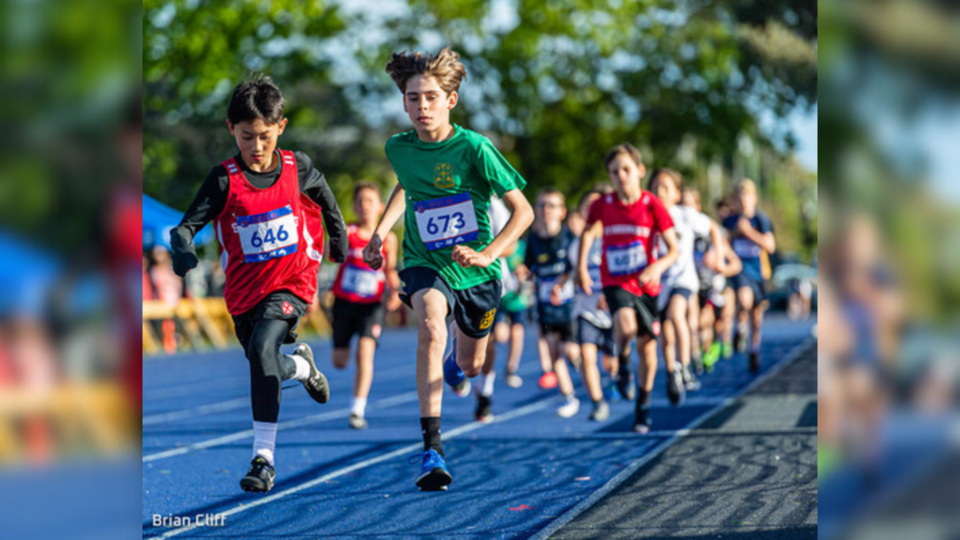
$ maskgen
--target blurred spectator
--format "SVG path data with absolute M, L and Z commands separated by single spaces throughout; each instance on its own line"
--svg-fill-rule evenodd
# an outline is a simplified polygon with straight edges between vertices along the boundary
M 153 248 L 152 253 L 153 262 L 150 271 L 150 278 L 156 292 L 156 298 L 170 308 L 175 308 L 183 295 L 183 280 L 175 274 L 170 253 L 165 247 L 157 245 Z M 163 348 L 166 353 L 171 354 L 175 353 L 177 349 L 176 332 L 176 326 L 173 317 L 160 321 Z

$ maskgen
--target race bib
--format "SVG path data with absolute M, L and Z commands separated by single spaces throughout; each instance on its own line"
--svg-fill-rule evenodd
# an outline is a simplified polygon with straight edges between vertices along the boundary
M 551 305 L 551 297 L 552 291 L 557 281 L 558 277 L 540 278 L 538 281 L 538 299 L 541 304 Z M 572 281 L 568 280 L 561 289 L 560 294 L 560 306 L 569 303 L 574 297 L 574 289 Z
M 359 267 L 348 264 L 344 268 L 341 283 L 341 289 L 346 292 L 351 293 L 364 298 L 374 298 L 380 290 L 380 272 Z
M 420 237 L 427 249 L 431 251 L 478 239 L 479 229 L 473 204 L 468 193 L 462 193 L 453 196 L 417 202 L 413 205 Z
M 613 276 L 629 275 L 641 272 L 647 265 L 647 256 L 643 245 L 640 241 L 636 241 L 629 244 L 613 245 L 608 246 L 606 255 L 609 273 Z
M 748 239 L 743 237 L 734 239 L 733 246 L 734 252 L 741 258 L 759 258 L 761 249 L 759 245 Z
M 266 213 L 237 217 L 235 227 L 247 263 L 260 262 L 296 253 L 299 239 L 296 220 L 290 205 Z

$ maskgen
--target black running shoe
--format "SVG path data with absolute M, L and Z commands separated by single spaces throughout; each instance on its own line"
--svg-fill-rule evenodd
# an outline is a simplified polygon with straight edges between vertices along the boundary
M 249 469 L 245 477 L 241 479 L 240 484 L 241 488 L 247 492 L 267 492 L 274 486 L 275 472 L 275 468 L 264 458 L 258 455 L 252 461 Z
M 749 368 L 752 373 L 756 373 L 760 371 L 761 365 L 760 356 L 758 352 L 751 352 L 749 356 Z
M 293 354 L 300 356 L 309 363 L 311 372 L 307 380 L 301 382 L 313 400 L 321 404 L 328 403 L 330 396 L 330 390 L 328 382 L 326 378 L 315 365 L 312 349 L 306 344 L 298 345 Z
M 675 366 L 674 370 L 670 373 L 667 374 L 667 392 L 670 402 L 674 405 L 678 405 L 683 401 L 685 389 L 680 366 Z
M 494 417 L 491 408 L 491 400 L 488 396 L 477 395 L 477 407 L 475 413 L 476 420 L 482 423 L 489 423 L 493 421 Z
M 645 434 L 650 432 L 652 425 L 652 421 L 649 413 L 650 409 L 649 405 L 637 407 L 635 411 L 635 419 L 633 427 L 633 431 L 637 433 Z
M 631 401 L 636 400 L 636 387 L 634 383 L 632 373 L 626 372 L 628 373 L 621 372 L 617 378 L 617 386 L 621 394 L 626 400 Z

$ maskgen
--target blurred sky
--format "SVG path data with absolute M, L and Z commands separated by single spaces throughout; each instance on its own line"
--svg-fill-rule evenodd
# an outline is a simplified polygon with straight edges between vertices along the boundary
M 818 156 L 817 152 L 818 136 L 817 107 L 815 106 L 808 112 L 800 108 L 796 109 L 789 117 L 789 124 L 797 139 L 798 144 L 796 155 L 799 162 L 811 171 L 818 171 L 817 164 Z

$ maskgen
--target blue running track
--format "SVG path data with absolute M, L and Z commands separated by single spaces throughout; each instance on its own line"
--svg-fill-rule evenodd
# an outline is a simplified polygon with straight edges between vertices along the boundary
M 443 411 L 444 448 L 454 481 L 448 492 L 420 493 L 414 485 L 420 464 L 408 465 L 407 458 L 422 451 L 414 373 L 416 338 L 414 330 L 384 331 L 375 362 L 375 374 L 367 411 L 369 429 L 355 432 L 347 425 L 355 368 L 337 372 L 330 363 L 330 341 L 312 342 L 318 365 L 331 382 L 332 400 L 322 407 L 311 400 L 299 383 L 286 382 L 277 441 L 277 482 L 268 494 L 247 494 L 238 487 L 251 459 L 252 430 L 247 362 L 239 350 L 147 359 L 144 366 L 143 469 L 143 535 L 152 538 L 431 538 L 528 538 L 534 536 L 633 463 L 660 450 L 682 430 L 740 393 L 758 376 L 750 374 L 743 354 L 718 363 L 714 372 L 703 377 L 704 389 L 688 395 L 682 407 L 668 405 L 662 365 L 653 397 L 653 432 L 647 435 L 632 434 L 633 404 L 622 401 L 613 403 L 611 418 L 603 423 L 589 422 L 590 401 L 578 375 L 573 375 L 582 410 L 572 419 L 559 419 L 555 410 L 563 402 L 557 390 L 543 390 L 536 385 L 539 374 L 533 328 L 529 326 L 520 372 L 525 384 L 517 390 L 504 385 L 502 375 L 505 347 L 499 347 L 493 425 L 474 422 L 475 398 L 458 398 L 446 387 Z M 772 317 L 764 328 L 763 375 L 809 337 L 811 325 Z M 154 527 L 154 516 L 195 518 L 207 514 L 223 516 L 224 525 Z

